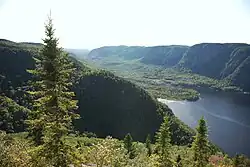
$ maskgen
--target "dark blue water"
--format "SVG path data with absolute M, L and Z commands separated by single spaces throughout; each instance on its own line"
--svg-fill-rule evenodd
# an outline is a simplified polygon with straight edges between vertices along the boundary
M 241 153 L 250 156 L 250 95 L 245 94 L 241 93 L 213 92 L 201 92 L 201 99 L 195 102 L 179 101 L 173 101 L 161 100 L 164 102 L 172 109 L 176 116 L 191 127 L 193 128 L 196 127 L 198 121 L 203 115 L 207 121 L 208 126 L 209 130 L 209 138 L 211 141 L 219 146 L 226 152 L 230 155 L 234 155 L 237 153 Z

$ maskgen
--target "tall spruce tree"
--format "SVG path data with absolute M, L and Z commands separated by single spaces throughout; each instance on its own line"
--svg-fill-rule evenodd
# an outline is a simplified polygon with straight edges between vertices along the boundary
M 150 134 L 148 134 L 146 139 L 145 144 L 147 149 L 147 153 L 149 157 L 152 153 L 151 139 Z
M 193 158 L 193 162 L 194 162 L 193 166 L 196 167 L 205 167 L 208 163 L 210 155 L 209 143 L 208 138 L 208 131 L 205 119 L 203 117 L 199 120 L 199 124 L 197 128 L 196 129 L 197 132 L 193 144 L 192 142 Z
M 72 84 L 70 78 L 73 71 L 72 64 L 69 60 L 68 57 L 58 45 L 58 40 L 55 36 L 55 30 L 53 27 L 51 16 L 49 16 L 47 24 L 45 26 L 45 34 L 47 36 L 43 39 L 44 45 L 39 56 L 35 58 L 36 62 L 36 66 L 35 70 L 29 70 L 29 72 L 36 76 L 36 80 L 34 86 L 35 91 L 29 93 L 35 96 L 34 109 L 29 115 L 28 123 L 30 134 L 33 138 L 33 139 L 37 144 L 41 144 L 37 150 L 38 157 L 42 157 L 53 166 L 57 167 L 65 167 L 73 163 L 75 158 L 73 148 L 66 144 L 64 138 L 70 131 L 72 125 L 72 121 L 80 116 L 73 112 L 77 107 L 77 101 L 73 100 L 74 94 L 69 89 Z
M 169 151 L 171 146 L 170 141 L 171 143 L 171 136 L 169 128 L 169 123 L 168 118 L 169 117 L 165 116 L 163 122 L 160 127 L 159 130 L 156 135 L 156 142 L 157 150 L 160 156 L 160 163 L 162 167 L 172 167 L 173 165 L 173 163 L 170 157 L 170 155 Z
M 129 158 L 132 158 L 130 159 L 134 158 L 134 152 L 133 139 L 130 133 L 128 133 L 124 138 L 123 143 L 124 141 L 124 148 L 127 150 L 127 154 L 129 154 Z

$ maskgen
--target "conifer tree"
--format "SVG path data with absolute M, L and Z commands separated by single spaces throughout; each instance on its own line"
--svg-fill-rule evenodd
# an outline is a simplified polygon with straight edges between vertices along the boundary
M 197 132 L 194 140 L 192 144 L 193 156 L 194 167 L 205 167 L 208 163 L 209 158 L 210 156 L 208 136 L 208 131 L 207 127 L 206 122 L 204 119 L 204 117 L 203 117 L 199 120 L 199 124 L 197 128 L 196 129 Z
M 150 134 L 148 134 L 145 142 L 146 143 L 147 153 L 149 157 L 152 153 L 151 139 Z
M 166 116 L 165 116 L 162 124 L 161 125 L 159 130 L 156 135 L 156 143 L 158 152 L 160 155 L 160 163 L 162 167 L 169 167 L 173 166 L 173 164 L 171 160 L 169 150 L 171 146 L 170 142 L 171 140 L 168 117 Z
M 73 147 L 66 145 L 64 138 L 70 131 L 72 124 L 72 120 L 78 118 L 78 115 L 73 112 L 77 107 L 77 101 L 72 99 L 75 95 L 69 89 L 72 84 L 70 78 L 74 69 L 73 69 L 68 57 L 58 45 L 58 40 L 55 36 L 55 30 L 53 26 L 51 17 L 49 16 L 48 22 L 45 26 L 45 38 L 43 39 L 44 45 L 39 56 L 35 58 L 36 62 L 36 66 L 35 70 L 29 70 L 37 79 L 34 83 L 35 90 L 29 93 L 35 96 L 34 109 L 29 115 L 29 119 L 27 123 L 29 127 L 30 134 L 35 142 L 42 145 L 37 149 L 38 157 L 43 157 L 52 166 L 65 167 L 73 163 L 74 156 Z
M 128 153 L 130 158 L 134 158 L 134 150 L 133 143 L 133 139 L 130 133 L 128 133 L 124 138 L 124 147 L 127 151 L 127 155 Z

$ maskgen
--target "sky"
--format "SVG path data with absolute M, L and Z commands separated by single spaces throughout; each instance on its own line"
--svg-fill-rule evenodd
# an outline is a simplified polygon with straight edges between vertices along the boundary
M 0 0 L 0 38 L 2 38 L 18 42 L 41 42 L 44 35 L 44 25 L 51 10 L 52 16 L 56 30 L 56 36 L 59 38 L 60 46 L 67 48 L 79 48 L 91 49 L 103 46 L 114 45 L 140 45 L 145 46 L 178 44 L 179 45 L 191 45 L 204 42 L 212 42 L 227 43 L 231 42 L 242 43 L 250 43 L 250 0 Z

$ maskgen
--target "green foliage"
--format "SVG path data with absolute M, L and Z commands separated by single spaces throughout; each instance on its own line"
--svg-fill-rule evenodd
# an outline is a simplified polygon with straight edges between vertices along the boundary
M 171 160 L 170 157 L 170 151 L 171 143 L 170 145 L 171 139 L 171 137 L 169 127 L 169 123 L 168 118 L 169 117 L 165 116 L 163 122 L 160 127 L 160 128 L 156 135 L 156 140 L 157 150 L 160 156 L 159 161 L 161 165 L 159 166 L 166 167 L 171 167 L 173 165 Z
M 157 112 L 159 107 L 155 99 L 144 90 L 130 82 L 118 77 L 111 73 L 106 71 L 90 69 L 78 61 L 71 57 L 69 62 L 73 62 L 74 69 L 76 69 L 72 78 L 72 89 L 76 94 L 76 99 L 79 100 L 79 107 L 77 111 L 84 118 L 74 123 L 74 127 L 81 132 L 90 131 L 95 133 L 99 136 L 104 137 L 110 134 L 117 138 L 122 138 L 127 132 L 131 132 L 135 140 L 144 140 L 147 134 L 153 135 L 155 131 L 160 126 L 161 118 Z M 26 69 L 34 69 L 35 65 L 35 62 L 32 57 L 39 59 L 39 53 L 43 45 L 39 46 L 40 50 L 29 52 L 26 51 L 26 47 L 22 45 L 19 46 L 18 51 L 13 52 L 13 49 L 18 43 L 11 42 L 8 46 L 3 46 L 5 49 L 0 50 L 1 54 L 0 59 L 0 69 L 2 76 L 2 86 L 9 98 L 10 97 L 8 92 L 14 92 L 14 97 L 11 95 L 11 99 L 15 100 L 18 104 L 25 106 L 27 108 L 32 109 L 31 101 L 24 93 L 28 90 L 32 90 L 27 85 L 28 80 L 33 79 L 30 73 L 27 73 Z M 170 109 L 165 108 L 163 112 L 171 113 Z M 126 124 L 127 120 L 131 122 L 131 124 Z M 109 114 L 114 116 L 111 120 Z M 108 99 L 106 94 L 111 94 Z M 34 48 L 28 44 L 31 50 Z M 96 115 L 102 115 L 97 118 Z M 38 130 L 33 132 L 40 132 Z M 104 110 L 106 112 L 100 112 Z
M 147 65 L 142 63 L 138 63 L 139 59 L 137 60 L 133 59 L 133 56 L 140 58 L 139 53 L 144 52 L 144 48 L 134 47 L 131 51 L 126 47 L 120 46 L 128 52 L 123 55 L 119 55 L 119 58 L 126 57 L 126 63 L 116 62 L 107 62 L 106 65 L 119 67 L 123 72 L 125 68 L 129 70 L 124 78 L 131 80 L 131 83 L 105 71 L 94 71 L 90 70 L 73 59 L 69 60 L 74 63 L 74 66 L 78 71 L 72 76 L 74 77 L 72 90 L 75 92 L 79 101 L 79 107 L 78 111 L 87 121 L 74 122 L 75 127 L 81 132 L 86 131 L 93 131 L 99 136 L 105 137 L 108 133 L 120 138 L 126 132 L 130 132 L 136 140 L 144 140 L 148 132 L 152 135 L 159 126 L 162 114 L 166 112 L 169 116 L 169 125 L 171 144 L 187 144 L 191 142 L 192 131 L 176 118 L 172 116 L 172 112 L 166 107 L 157 103 L 154 98 L 141 88 L 145 88 L 155 97 L 163 97 L 178 99 L 196 100 L 199 96 L 198 92 L 188 88 L 190 87 L 205 86 L 216 88 L 231 88 L 228 81 L 223 82 L 192 74 L 183 73 L 172 69 L 165 69 L 160 67 Z M 31 70 L 33 61 L 28 60 L 32 55 L 38 53 L 27 51 L 32 49 L 37 50 L 40 46 L 35 49 L 28 44 L 21 44 L 17 50 L 14 42 L 3 46 L 1 51 L 6 53 L 6 49 L 9 56 L 14 56 L 7 51 L 13 46 L 14 50 L 17 54 L 25 57 L 25 62 L 30 62 L 26 64 Z M 171 56 L 171 52 L 176 52 L 175 48 L 169 51 L 163 47 L 150 48 L 149 52 L 153 56 L 146 55 L 144 60 L 150 61 L 154 61 L 154 53 L 161 56 L 161 48 L 166 56 L 166 63 L 173 63 L 178 60 L 168 61 Z M 9 72 L 5 72 L 1 80 L 1 85 L 5 85 L 9 80 L 14 81 L 14 77 L 10 78 Z M 16 94 L 19 83 L 15 81 L 9 86 L 10 95 L 12 91 Z M 137 160 L 144 159 L 148 162 L 142 154 L 132 159 L 135 161 L 129 160 L 134 166 Z M 154 63 L 161 62 L 161 57 L 158 56 Z M 186 157 L 182 156 L 183 163 L 187 161 Z M 26 73 L 19 73 L 16 75 L 25 76 Z M 6 62 L 1 64 L 4 70 Z M 110 119 L 109 115 L 114 115 L 114 118 Z M 151 156 L 157 159 L 157 154 Z M 22 78 L 30 78 L 28 74 L 27 77 L 19 77 Z M 128 120 L 132 123 L 129 125 L 127 124 Z M 159 53 L 155 50 L 156 48 L 159 49 Z M 97 118 L 96 115 L 99 115 L 101 119 Z M 16 76 L 15 71 L 13 74 L 12 76 Z M 133 82 L 140 86 L 135 86 Z M 102 86 L 106 90 L 101 90 Z M 110 98 L 105 97 L 109 94 Z M 182 89 L 186 86 L 188 89 Z M 35 58 L 39 59 L 39 55 Z M 21 69 L 25 69 L 23 65 Z M 91 145 L 90 141 L 87 145 Z M 171 158 L 176 160 L 176 157 Z M 165 84 L 168 86 L 161 86 Z M 83 94 L 87 96 L 82 97 Z M 117 129 L 113 127 L 119 127 Z M 90 118 L 95 118 L 94 120 Z
M 111 137 L 107 137 L 107 138 L 98 143 L 93 146 L 91 146 L 88 152 L 88 154 L 86 158 L 87 160 L 85 161 L 89 162 L 89 161 L 95 164 L 96 164 L 97 167 L 110 166 L 115 166 L 113 167 L 120 166 L 125 166 L 126 162 L 126 161 L 128 158 L 125 153 L 126 153 L 126 150 L 123 149 L 120 144 L 116 139 L 112 139 Z
M 25 116 L 28 111 L 27 109 L 19 105 L 14 101 L 11 99 L 7 97 L 3 96 L 0 95 L 0 130 L 6 131 L 7 133 L 14 132 L 18 132 L 23 130 L 24 128 L 24 122 Z
M 194 130 L 189 127 L 185 124 L 179 119 L 175 116 L 169 116 L 170 136 L 171 134 L 171 144 L 180 145 L 188 145 L 192 143 L 193 139 L 193 137 L 195 134 Z
M 153 154 L 150 156 L 148 156 L 145 150 L 141 152 L 139 152 L 141 153 L 137 155 L 134 159 L 130 159 L 128 160 L 126 166 L 124 167 L 160 167 L 160 164 L 158 160 L 159 160 L 159 156 L 155 154 Z
M 125 136 L 127 132 L 130 132 L 134 139 L 137 140 L 144 141 L 148 133 L 152 136 L 159 127 L 162 119 L 158 114 L 160 110 L 167 113 L 172 114 L 171 110 L 163 105 L 159 104 L 154 98 L 154 97 L 140 87 L 131 82 L 116 76 L 110 72 L 92 69 L 73 58 L 70 57 L 70 62 L 72 62 L 75 69 L 71 82 L 73 83 L 71 90 L 75 92 L 79 107 L 76 112 L 81 115 L 81 119 L 74 122 L 74 128 L 81 133 L 86 131 L 93 132 L 100 137 L 104 137 L 111 134 L 114 137 L 121 139 Z M 19 45 L 13 42 L 1 50 L 1 44 L 0 47 L 0 68 L 1 74 L 3 74 L 1 87 L 5 90 L 6 95 L 18 103 L 26 108 L 32 109 L 34 107 L 31 105 L 32 99 L 24 93 L 28 90 L 33 90 L 28 85 L 28 80 L 35 79 L 30 73 L 27 73 L 26 69 L 35 69 L 35 62 L 33 58 L 39 59 L 39 51 L 27 52 L 25 47 L 19 46 L 18 51 L 13 52 L 14 45 Z M 182 134 L 178 134 L 178 137 L 174 140 L 178 143 L 185 144 L 184 138 L 190 138 L 190 135 L 183 138 Z M 176 123 L 173 129 L 180 129 L 175 132 L 177 133 L 182 133 L 178 123 Z M 8 92 L 14 92 L 14 96 L 10 97 Z M 38 47 L 41 52 L 42 45 Z M 28 49 L 32 50 L 33 46 Z M 110 98 L 106 98 L 108 94 Z M 113 115 L 112 119 L 109 115 Z M 130 124 L 126 124 L 129 120 Z M 164 90 L 160 90 L 159 91 L 164 92 Z M 184 133 L 185 135 L 189 133 Z
M 82 119 L 75 122 L 75 126 L 79 132 L 90 131 L 95 133 L 99 137 L 105 137 L 111 133 L 113 137 L 121 139 L 129 132 L 133 137 L 136 140 L 144 141 L 148 133 L 154 136 L 155 130 L 159 128 L 162 119 L 160 114 L 159 109 L 162 108 L 162 112 L 172 114 L 171 110 L 167 107 L 162 107 L 164 104 L 159 104 L 151 95 L 141 88 L 124 79 L 120 78 L 109 72 L 101 70 L 91 72 L 84 76 L 79 81 L 79 83 L 75 89 L 76 95 L 79 100 L 79 109 Z
M 237 154 L 236 156 L 232 158 L 232 163 L 233 167 L 246 167 L 250 166 L 250 159 L 243 155 L 241 155 Z
M 44 45 L 41 51 L 41 55 L 36 60 L 36 70 L 30 70 L 28 71 L 38 78 L 34 83 L 35 91 L 28 92 L 36 97 L 34 104 L 33 111 L 29 114 L 29 118 L 27 121 L 29 128 L 30 135 L 36 143 L 39 146 L 34 150 L 36 159 L 43 159 L 51 165 L 60 167 L 75 163 L 77 159 L 77 155 L 73 148 L 66 144 L 64 138 L 69 132 L 71 127 L 72 121 L 79 116 L 73 112 L 77 107 L 77 101 L 71 99 L 74 97 L 74 93 L 69 91 L 69 87 L 72 86 L 70 79 L 73 72 L 72 63 L 68 60 L 68 56 L 62 52 L 62 48 L 58 48 L 58 39 L 54 37 L 54 31 L 51 18 L 49 18 L 48 22 L 45 26 L 45 32 L 46 36 L 44 40 Z M 39 160 L 37 166 L 41 165 Z
M 148 157 L 148 151 L 145 143 L 135 142 L 133 143 L 135 152 L 135 157 L 132 159 L 130 159 L 126 149 L 124 147 L 123 141 L 110 137 L 106 137 L 105 139 L 99 138 L 94 138 L 82 137 L 76 136 L 71 134 L 71 135 L 65 137 L 65 142 L 72 147 L 76 148 L 77 147 L 74 151 L 77 157 L 81 157 L 80 164 L 88 166 L 101 166 L 138 167 L 161 167 L 160 155 L 155 153 L 156 145 L 152 144 L 153 153 Z M 12 133 L 11 134 L 1 133 L 0 138 L 0 149 L 4 150 L 2 155 L 0 152 L 0 161 L 3 162 L 1 157 L 8 157 L 5 162 L 9 162 L 10 166 L 8 167 L 25 166 L 29 167 L 38 166 L 51 166 L 51 161 L 46 161 L 44 158 L 38 157 L 34 154 L 35 150 L 40 148 L 33 145 L 26 139 L 27 133 Z M 169 150 L 169 157 L 174 167 L 182 166 L 185 167 L 193 167 L 193 149 L 185 146 L 170 145 Z M 207 166 L 215 167 L 232 167 L 233 161 L 234 158 L 231 158 L 226 155 L 223 158 L 223 154 L 221 152 L 213 155 L 209 157 L 209 161 Z M 240 163 L 240 167 L 248 167 L 250 161 L 247 157 L 240 155 L 238 159 Z
M 197 128 L 196 127 L 197 132 L 194 142 L 192 143 L 193 155 L 193 165 L 196 167 L 205 167 L 208 163 L 208 161 L 210 156 L 210 152 L 208 138 L 208 132 L 206 122 L 203 117 L 199 120 L 199 124 Z
M 182 160 L 180 155 L 178 155 L 176 159 L 176 161 L 177 167 L 182 167 L 183 165 L 182 166 L 182 161 L 180 160 Z
M 154 99 L 159 97 L 166 98 L 194 100 L 198 99 L 199 93 L 191 88 L 204 87 L 222 90 L 239 90 L 231 82 L 243 88 L 248 88 L 249 79 L 245 78 L 249 70 L 249 46 L 244 44 L 223 44 L 222 51 L 219 44 L 211 45 L 201 43 L 202 49 L 198 46 L 189 47 L 183 46 L 131 47 L 124 46 L 114 47 L 105 47 L 93 50 L 90 55 L 93 58 L 106 57 L 108 61 L 101 64 L 127 79 L 130 81 L 117 77 L 112 73 L 102 70 L 93 70 L 74 59 L 68 57 L 58 45 L 58 39 L 55 39 L 51 19 L 46 26 L 46 37 L 44 41 L 45 45 L 26 43 L 16 43 L 5 40 L 0 40 L 0 120 L 0 129 L 9 132 L 20 131 L 24 129 L 23 122 L 26 113 L 29 113 L 28 125 L 30 134 L 37 145 L 30 145 L 26 143 L 27 139 L 20 134 L 9 135 L 4 132 L 0 132 L 0 166 L 14 167 L 19 166 L 64 166 L 86 164 L 101 166 L 153 167 L 164 166 L 198 166 L 215 165 L 211 160 L 211 145 L 208 141 L 206 123 L 204 119 L 200 120 L 196 136 L 191 149 L 185 146 L 174 146 L 170 144 L 185 145 L 191 143 L 193 131 L 176 118 L 168 107 L 159 103 Z M 150 136 L 147 137 L 145 145 L 139 142 L 135 143 L 129 133 L 122 142 L 112 138 L 100 139 L 91 134 L 91 138 L 85 137 L 77 137 L 69 133 L 72 126 L 71 122 L 79 116 L 73 112 L 77 107 L 75 98 L 72 89 L 76 94 L 79 104 L 78 111 L 87 121 L 75 121 L 73 126 L 81 132 L 92 131 L 103 137 L 110 133 L 119 138 L 129 131 L 138 140 L 143 140 L 147 134 L 153 134 L 159 126 L 163 116 L 167 114 L 156 136 L 156 145 L 151 145 Z M 249 160 L 243 156 L 236 156 L 231 164 L 230 158 L 216 155 L 215 158 L 220 158 L 220 165 L 249 166 Z M 31 78 L 31 74 L 35 75 L 33 88 L 27 87 L 27 81 Z M 24 94 L 27 89 L 32 97 L 36 99 L 32 107 L 30 105 L 30 99 Z M 207 70 L 206 65 L 212 61 L 216 63 L 214 69 Z M 207 50 L 211 57 L 199 54 L 200 50 Z M 172 67 L 178 65 L 184 72 L 172 68 L 167 70 L 165 67 Z M 189 72 L 201 74 L 212 78 L 197 75 Z M 33 109 L 30 111 L 20 105 Z M 26 68 L 30 69 L 30 74 L 26 72 Z M 216 154 L 218 150 L 214 149 L 212 153 Z M 36 67 L 34 71 L 34 61 L 36 61 Z M 155 147 L 158 154 L 153 153 Z M 34 60 L 30 59 L 34 55 Z
M 239 167 L 241 163 L 240 158 L 240 156 L 238 155 L 236 155 L 233 160 L 233 167 Z
M 26 51 L 31 53 L 35 53 L 39 50 L 42 45 L 43 44 L 35 43 L 16 43 L 8 40 L 0 39 L 0 47 L 3 48 L 7 48 L 11 47 L 13 49 L 10 49 L 14 52 L 17 52 L 24 49 Z
M 164 59 L 165 55 L 167 56 L 166 63 L 170 57 L 179 57 L 173 52 L 165 52 L 168 47 L 163 47 L 162 46 L 149 48 L 145 47 L 140 48 L 132 47 L 104 47 L 96 49 L 90 52 L 86 60 L 99 67 L 104 68 L 113 72 L 117 75 L 129 80 L 145 89 L 149 92 L 156 98 L 162 98 L 180 100 L 187 100 L 194 101 L 199 99 L 199 92 L 194 89 L 205 88 L 227 91 L 240 91 L 240 89 L 232 84 L 231 80 L 227 79 L 219 80 L 215 78 L 211 78 L 192 73 L 189 69 L 185 71 L 175 67 L 175 66 L 162 65 L 165 61 L 161 61 L 161 63 L 155 63 L 158 65 L 152 65 L 155 58 L 156 59 Z M 153 50 L 150 53 L 153 60 L 146 63 L 141 61 L 148 55 L 143 54 L 139 50 L 144 50 L 147 54 L 147 50 Z M 133 50 L 137 50 L 138 54 L 134 54 Z M 169 46 L 169 48 L 176 48 L 173 46 Z M 164 55 L 164 56 L 159 57 L 156 55 Z M 172 56 L 168 57 L 169 54 L 173 54 Z M 120 56 L 125 54 L 127 56 Z M 126 57 L 130 57 L 129 59 Z
M 145 142 L 145 145 L 147 149 L 147 152 L 148 156 L 151 156 L 152 152 L 151 139 L 150 134 L 148 134 Z
M 224 79 L 228 80 L 237 86 L 248 91 L 250 90 L 250 81 L 247 76 L 250 69 L 249 67 L 250 57 L 250 48 L 248 44 L 232 43 L 221 44 L 215 43 L 210 44 L 208 43 L 201 43 L 203 44 L 198 44 L 191 47 L 189 49 L 183 56 L 178 65 L 180 67 L 191 70 L 191 72 L 217 79 Z
M 124 140 L 124 147 L 127 151 L 127 153 L 131 159 L 135 157 L 134 150 L 133 139 L 130 133 L 128 133 L 124 138 L 123 142 Z
M 122 58 L 126 60 L 140 59 L 140 62 L 147 64 L 162 65 L 166 67 L 172 66 L 178 63 L 182 56 L 188 48 L 188 46 L 183 46 L 174 45 L 170 46 L 156 46 L 150 47 L 130 46 L 108 46 L 95 49 L 90 52 L 88 56 L 94 59 L 107 58 L 105 57 L 115 56 L 119 58 Z
M 27 149 L 26 151 L 27 146 L 26 144 L 20 141 L 15 139 L 10 136 L 6 135 L 6 133 L 2 131 L 0 131 L 0 166 L 3 167 L 31 167 L 30 161 L 30 157 L 28 154 Z

